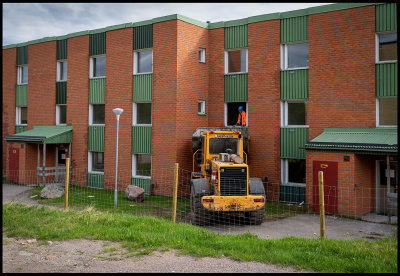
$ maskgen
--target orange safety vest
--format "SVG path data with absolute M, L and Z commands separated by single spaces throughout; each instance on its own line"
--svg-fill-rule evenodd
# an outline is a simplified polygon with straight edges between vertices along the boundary
M 237 125 L 238 124 L 244 126 L 246 126 L 246 112 L 242 110 L 239 114 L 238 117 Z

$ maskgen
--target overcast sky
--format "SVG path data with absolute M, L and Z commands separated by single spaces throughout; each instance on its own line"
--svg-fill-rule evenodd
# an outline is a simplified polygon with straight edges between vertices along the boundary
M 174 14 L 178 14 L 205 22 L 207 21 L 216 22 L 234 20 L 264 14 L 302 9 L 315 6 L 325 5 L 330 3 L 237 3 L 232 3 L 3 3 L 3 46 L 47 37 L 64 35 L 80 31 L 91 30 L 124 23 L 137 22 L 163 16 Z

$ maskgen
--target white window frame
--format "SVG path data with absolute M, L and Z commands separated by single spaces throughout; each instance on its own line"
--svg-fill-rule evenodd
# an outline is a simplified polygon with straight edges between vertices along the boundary
M 397 60 L 392 60 L 380 61 L 379 50 L 379 35 L 384 34 L 397 33 L 397 30 L 396 32 L 390 31 L 391 32 L 387 32 L 377 33 L 375 35 L 375 53 L 376 61 L 375 59 L 376 64 L 393 63 L 399 61 Z
M 149 74 L 153 73 L 153 60 L 154 56 L 153 53 L 153 49 L 151 48 L 147 49 L 143 49 L 139 50 L 133 52 L 133 74 L 136 75 Z M 140 52 L 144 52 L 147 51 L 151 51 L 152 60 L 151 65 L 151 72 L 138 73 L 138 53 Z
M 379 99 L 381 98 L 376 98 L 376 127 L 383 128 L 397 128 L 397 125 L 380 125 L 380 119 L 379 115 L 380 107 Z M 397 101 L 397 97 L 393 97 L 396 98 Z
M 228 126 L 227 123 L 228 109 L 227 104 L 228 106 L 228 103 L 224 103 L 224 126 L 227 127 L 231 127 L 235 125 Z M 246 127 L 250 126 L 249 125 L 249 117 L 248 106 L 248 102 L 246 102 Z
M 137 158 L 138 154 L 132 154 L 132 177 L 146 179 L 151 179 L 151 176 L 146 176 L 138 175 L 136 174 L 137 162 Z M 152 156 L 153 155 L 149 154 L 151 159 L 151 165 L 152 163 Z M 150 173 L 152 176 L 152 167 L 154 166 L 151 166 L 151 170 Z
M 305 103 L 309 101 L 305 100 L 289 100 L 287 101 L 281 101 L 281 127 L 293 127 L 291 128 L 301 127 L 299 128 L 309 127 L 309 125 L 289 125 L 288 122 L 288 103 Z M 307 111 L 308 113 L 308 110 Z
M 137 105 L 139 104 L 146 103 L 150 103 L 151 105 L 151 120 L 152 122 L 153 110 L 153 106 L 152 102 L 134 102 L 132 108 L 132 125 L 135 126 L 152 126 L 152 124 L 138 124 L 137 121 Z
M 248 49 L 246 48 L 239 48 L 241 49 L 237 49 L 225 50 L 224 54 L 225 60 L 224 65 L 225 75 L 235 74 L 239 74 L 248 73 Z M 245 72 L 228 72 L 229 70 L 229 57 L 228 52 L 233 51 L 237 51 L 240 50 L 245 50 L 246 56 L 246 63 Z
M 198 110 L 198 115 L 206 115 L 205 105 L 205 101 L 204 100 L 200 100 L 199 99 L 198 104 L 201 104 L 201 109 L 200 113 Z
M 206 49 L 202 48 L 199 48 L 199 55 L 200 53 L 199 62 L 201 63 L 205 63 L 206 61 L 206 55 L 205 57 L 206 53 Z
M 309 67 L 310 66 L 303 67 L 299 67 L 289 68 L 288 65 L 288 45 L 300 44 L 304 44 L 309 42 L 307 41 L 302 41 L 304 42 L 289 43 L 285 44 L 281 44 L 281 70 L 295 70 L 308 69 Z
M 66 62 L 68 67 L 68 63 L 67 60 L 60 60 L 58 61 L 57 62 L 57 79 L 56 77 L 57 82 L 67 81 L 68 77 L 68 68 L 67 71 L 67 78 L 65 80 L 61 80 L 61 75 L 60 77 L 61 69 L 61 63 L 62 63 Z
M 67 106 L 65 105 L 56 105 L 56 125 L 66 126 L 65 125 L 67 124 L 65 123 L 60 123 L 60 106 Z
M 16 107 L 16 125 L 21 126 L 27 126 L 27 124 L 22 124 L 21 121 L 21 107 Z
M 286 159 L 281 159 L 281 185 L 284 186 L 302 187 L 306 187 L 306 183 L 301 183 L 289 182 L 289 169 L 288 162 L 290 158 L 284 158 Z
M 94 56 L 90 57 L 90 63 L 89 78 L 92 79 L 96 79 L 103 78 L 107 77 L 105 75 L 103 76 L 94 77 L 94 59 L 104 57 L 106 57 L 106 55 L 96 55 L 98 56 Z
M 105 126 L 105 124 L 94 124 L 93 121 L 93 113 L 94 115 L 93 109 L 94 104 L 89 104 L 89 125 L 92 126 Z
M 89 151 L 88 152 L 88 172 L 94 174 L 104 174 L 104 170 L 103 172 L 96 171 L 93 171 L 93 166 L 92 162 L 93 154 L 95 152 Z M 103 154 L 103 160 L 104 158 L 104 152 Z M 104 160 L 103 161 L 104 163 Z
M 24 67 L 28 68 L 28 66 L 26 63 L 25 65 L 21 65 L 17 66 L 17 84 L 19 85 L 28 84 L 29 78 L 29 70 L 28 73 L 28 78 L 27 82 L 22 83 L 22 68 Z

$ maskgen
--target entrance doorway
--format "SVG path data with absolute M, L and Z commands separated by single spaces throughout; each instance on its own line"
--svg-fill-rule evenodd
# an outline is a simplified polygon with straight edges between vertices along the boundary
M 376 213 L 379 214 L 388 215 L 397 216 L 398 211 L 397 210 L 398 181 L 398 161 L 389 161 L 389 173 L 387 167 L 387 162 L 382 160 L 377 160 L 376 163 Z M 388 173 L 390 177 L 390 181 L 389 190 L 388 189 L 387 179 Z
M 8 179 L 9 181 L 18 183 L 19 179 L 19 148 L 15 148 L 11 147 L 9 149 L 9 164 Z
M 313 161 L 313 209 L 317 212 L 319 212 L 319 191 L 318 172 L 323 170 L 323 174 L 324 192 L 324 198 L 325 214 L 333 214 L 338 212 L 338 197 L 337 199 L 338 191 L 338 163 L 330 161 Z
M 55 178 L 55 182 L 58 183 L 63 183 L 65 180 L 65 174 L 66 156 L 66 152 L 64 148 L 62 148 L 56 147 L 56 164 L 55 173 L 56 171 Z

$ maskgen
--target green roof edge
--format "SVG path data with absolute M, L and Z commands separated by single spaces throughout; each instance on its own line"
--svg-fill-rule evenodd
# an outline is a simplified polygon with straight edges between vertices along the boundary
M 285 12 L 260 15 L 236 20 L 216 22 L 214 23 L 207 23 L 178 14 L 174 14 L 155 18 L 138 22 L 125 23 L 106 27 L 92 30 L 81 31 L 61 36 L 47 37 L 30 41 L 2 46 L 3 50 L 13 48 L 39 43 L 70 38 L 84 35 L 110 31 L 125 28 L 142 26 L 176 19 L 201 27 L 207 29 L 213 29 L 226 27 L 230 27 L 270 20 L 287 18 L 321 13 L 341 10 L 360 7 L 372 5 L 377 5 L 384 4 L 386 3 L 337 3 L 332 4 Z

